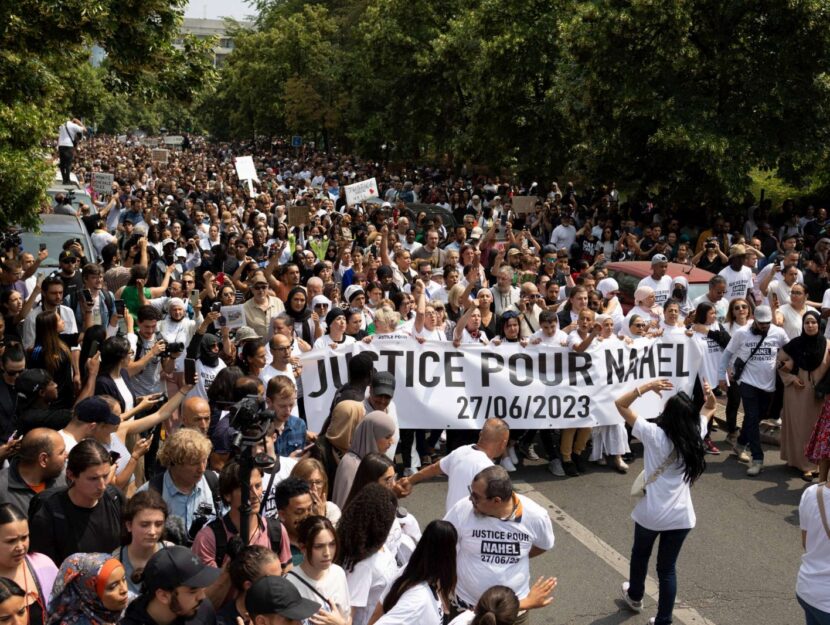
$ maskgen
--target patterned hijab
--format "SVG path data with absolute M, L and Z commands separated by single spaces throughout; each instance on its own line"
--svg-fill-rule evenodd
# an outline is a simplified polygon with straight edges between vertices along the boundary
M 46 625 L 71 625 L 86 620 L 93 625 L 104 625 L 116 623 L 121 620 L 121 612 L 109 611 L 102 602 L 101 596 L 111 573 L 117 568 L 124 566 L 109 554 L 99 553 L 75 553 L 64 560 L 56 577 L 48 607 L 49 617 Z

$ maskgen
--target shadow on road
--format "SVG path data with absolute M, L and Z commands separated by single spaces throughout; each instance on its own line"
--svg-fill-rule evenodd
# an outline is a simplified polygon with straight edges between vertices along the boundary
M 604 616 L 592 621 L 587 625 L 620 625 L 624 623 L 634 622 L 639 623 L 643 621 L 642 616 L 634 614 L 627 610 L 621 600 L 614 601 L 620 610 L 618 612 Z

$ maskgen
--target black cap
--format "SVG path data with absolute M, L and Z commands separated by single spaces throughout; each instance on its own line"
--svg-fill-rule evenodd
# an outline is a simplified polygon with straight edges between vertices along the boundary
M 394 393 L 396 384 L 394 375 L 388 372 L 375 371 L 371 385 L 371 391 L 374 396 L 394 396 Z
M 110 406 L 105 400 L 98 396 L 94 396 L 83 399 L 75 407 L 75 415 L 78 420 L 87 423 L 96 423 L 114 425 L 121 425 L 121 418 L 113 412 Z
M 74 259 L 78 259 L 78 256 L 74 250 L 68 249 L 62 251 L 59 255 L 59 261 Z
M 204 565 L 189 549 L 179 546 L 172 546 L 161 549 L 154 554 L 146 564 L 143 575 L 143 587 L 145 592 L 152 592 L 158 589 L 171 590 L 181 586 L 192 588 L 202 588 L 210 586 L 217 580 L 221 572 L 218 568 Z
M 43 390 L 52 379 L 49 373 L 44 369 L 27 369 L 20 374 L 15 382 L 15 391 L 20 394 L 24 395 L 25 397 L 30 398 L 39 391 Z
M 282 577 L 276 576 L 265 576 L 256 581 L 247 592 L 245 599 L 245 606 L 250 616 L 275 614 L 284 618 L 294 620 L 302 620 L 310 617 L 319 611 L 321 607 L 319 603 L 303 598 L 293 584 Z

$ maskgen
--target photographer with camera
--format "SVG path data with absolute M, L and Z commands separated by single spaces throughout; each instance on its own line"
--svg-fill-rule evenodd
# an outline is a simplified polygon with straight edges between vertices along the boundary
M 716 237 L 712 237 L 706 241 L 704 247 L 691 260 L 692 264 L 701 269 L 717 274 L 729 264 L 729 258 L 723 252 L 720 247 Z
M 167 373 L 172 372 L 175 364 L 174 354 L 169 351 L 167 342 L 163 339 L 157 329 L 158 323 L 161 319 L 161 313 L 149 304 L 138 308 L 138 330 L 136 334 L 130 333 L 125 335 L 133 351 L 132 362 L 126 367 L 130 380 L 130 384 L 137 395 L 149 395 L 163 392 L 161 372 Z
M 204 525 L 216 515 L 221 503 L 219 496 L 219 480 L 214 472 L 207 470 L 207 462 L 212 449 L 210 440 L 196 430 L 183 428 L 168 437 L 158 455 L 158 462 L 167 470 L 156 475 L 138 489 L 138 493 L 150 489 L 160 493 L 168 507 L 171 525 L 175 526 L 175 531 L 169 538 L 176 543 L 189 545 Z
M 171 396 L 184 385 L 184 374 L 185 346 L 189 344 L 191 340 L 204 320 L 201 310 L 198 306 L 193 320 L 187 317 L 187 303 L 178 297 L 172 297 L 167 300 L 167 317 L 158 322 L 158 331 L 167 345 L 165 353 L 175 361 L 172 371 L 172 379 L 167 380 L 167 392 Z

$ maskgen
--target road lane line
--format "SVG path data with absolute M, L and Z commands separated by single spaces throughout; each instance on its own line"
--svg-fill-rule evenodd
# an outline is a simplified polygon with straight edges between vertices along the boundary
M 622 576 L 624 580 L 628 580 L 630 561 L 584 526 L 577 521 L 531 485 L 525 482 L 514 482 L 514 487 L 516 491 L 528 497 L 548 510 L 552 521 L 558 525 Z M 678 622 L 688 625 L 715 625 L 714 622 L 702 616 L 698 611 L 677 599 L 672 617 Z M 658 597 L 658 583 L 650 574 L 646 579 L 645 586 L 645 593 L 657 603 Z

